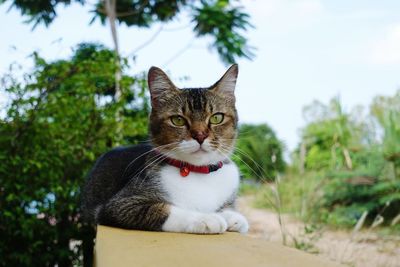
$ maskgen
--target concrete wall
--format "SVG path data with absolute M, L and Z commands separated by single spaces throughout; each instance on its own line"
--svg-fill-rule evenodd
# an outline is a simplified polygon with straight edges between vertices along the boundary
M 95 253 L 95 267 L 111 267 L 128 266 L 137 267 L 146 266 L 151 267 L 155 266 L 176 267 L 184 266 L 193 267 L 201 266 L 210 267 L 236 267 L 240 266 L 249 267 L 267 266 L 272 267 L 338 267 L 339 265 L 322 260 L 312 255 L 293 249 L 278 245 L 262 240 L 258 240 L 235 233 L 227 233 L 220 235 L 198 235 L 174 233 L 132 231 L 102 226 L 98 226 Z

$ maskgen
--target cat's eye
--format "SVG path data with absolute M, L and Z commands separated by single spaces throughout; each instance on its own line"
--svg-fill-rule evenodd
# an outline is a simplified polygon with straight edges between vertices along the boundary
M 170 118 L 172 123 L 176 126 L 184 126 L 186 122 L 184 118 L 182 116 L 176 115 L 174 116 L 173 116 Z
M 218 124 L 222 123 L 222 122 L 224 118 L 224 114 L 220 113 L 217 113 L 211 116 L 209 121 L 210 121 L 211 124 Z

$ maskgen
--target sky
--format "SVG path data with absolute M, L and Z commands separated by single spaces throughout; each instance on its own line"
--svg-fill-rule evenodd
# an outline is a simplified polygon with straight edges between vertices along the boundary
M 335 96 L 339 96 L 346 110 L 359 105 L 368 106 L 376 95 L 394 95 L 400 86 L 400 0 L 355 0 L 351 1 L 305 0 L 241 0 L 243 7 L 250 16 L 254 28 L 246 33 L 250 45 L 255 47 L 256 56 L 252 61 L 244 59 L 238 60 L 240 70 L 236 91 L 238 111 L 241 123 L 267 123 L 274 129 L 289 151 L 297 147 L 300 138 L 300 129 L 306 124 L 302 114 L 303 107 L 316 100 L 326 103 Z M 131 68 L 130 72 L 146 71 L 152 66 L 162 67 L 170 76 L 178 87 L 196 87 L 209 86 L 219 79 L 228 67 L 221 62 L 217 53 L 209 48 L 210 40 L 206 38 L 198 39 L 193 35 L 188 17 L 183 14 L 175 21 L 166 25 L 156 24 L 150 29 L 127 28 L 123 25 L 119 27 L 119 38 L 122 55 L 132 57 L 136 54 L 135 61 Z M 89 26 L 91 18 L 90 7 L 82 7 L 78 3 L 65 8 L 61 7 L 57 10 L 58 16 L 48 28 L 40 25 L 34 30 L 15 9 L 9 10 L 10 3 L 0 5 L 0 75 L 6 72 L 10 63 L 17 62 L 26 70 L 32 67 L 31 52 L 37 51 L 48 60 L 66 58 L 72 54 L 72 48 L 77 44 L 83 42 L 99 42 L 113 48 L 109 27 L 101 25 L 98 21 Z M 5 95 L 0 92 L 0 106 L 7 102 Z M 156 36 L 152 42 L 143 47 L 153 36 Z

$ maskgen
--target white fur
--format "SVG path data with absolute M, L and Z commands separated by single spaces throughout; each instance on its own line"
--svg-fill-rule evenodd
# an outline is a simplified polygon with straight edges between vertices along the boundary
M 207 174 L 192 172 L 186 177 L 181 177 L 179 168 L 168 165 L 163 166 L 160 171 L 161 185 L 163 189 L 167 194 L 168 200 L 171 204 L 169 216 L 162 227 L 163 231 L 213 234 L 220 233 L 227 231 L 247 232 L 248 228 L 247 220 L 240 214 L 232 210 L 228 210 L 216 213 L 233 195 L 237 191 L 239 184 L 239 172 L 237 167 L 232 161 L 218 170 Z M 212 148 L 207 138 L 201 145 L 195 140 L 189 140 L 183 141 L 178 145 L 178 149 L 172 150 L 168 153 L 168 156 L 194 165 L 201 165 L 214 164 L 227 158 L 227 156 Z
M 229 210 L 223 211 L 217 214 L 216 212 L 237 190 L 239 183 L 239 173 L 236 166 L 233 162 L 225 165 L 217 171 L 209 174 L 204 174 L 191 172 L 187 177 L 182 177 L 179 172 L 178 168 L 167 165 L 161 169 L 161 184 L 163 188 L 168 194 L 171 205 L 169 217 L 162 227 L 163 231 L 196 233 L 203 234 L 213 234 L 222 233 L 226 231 L 235 231 L 243 233 L 247 232 L 248 228 L 248 224 L 245 218 L 239 213 Z
M 221 216 L 226 220 L 227 224 L 227 230 L 236 232 L 245 233 L 249 230 L 249 225 L 245 217 L 241 214 L 235 211 L 231 210 L 225 210 L 221 212 Z
M 163 231 L 176 232 L 182 232 L 202 234 L 216 234 L 225 232 L 227 229 L 227 223 L 224 218 L 220 215 L 215 213 L 203 213 L 187 210 L 172 206 L 170 210 L 170 214 L 167 220 L 162 227 Z
M 211 213 L 217 211 L 232 195 L 237 190 L 239 183 L 239 173 L 237 168 L 233 162 L 225 165 L 217 171 L 207 174 L 191 172 L 187 177 L 181 177 L 179 168 L 168 165 L 164 166 L 160 171 L 162 188 L 168 193 L 170 203 L 178 207 L 189 210 L 207 213 Z

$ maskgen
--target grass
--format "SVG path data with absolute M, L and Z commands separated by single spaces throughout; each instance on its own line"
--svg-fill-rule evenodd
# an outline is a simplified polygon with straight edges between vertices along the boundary
M 283 245 L 293 246 L 298 249 L 313 253 L 317 252 L 313 244 L 320 236 L 320 227 L 316 224 L 306 224 L 299 235 L 296 236 L 289 232 L 285 225 L 282 215 L 287 213 L 294 214 L 304 220 L 308 216 L 309 203 L 318 197 L 318 187 L 320 187 L 320 180 L 317 174 L 310 174 L 306 177 L 301 178 L 294 176 L 285 176 L 272 183 L 257 183 L 250 180 L 244 180 L 239 193 L 244 196 L 249 195 L 255 196 L 254 207 L 273 210 L 276 214 L 280 227 Z
M 276 209 L 276 203 L 275 199 L 279 196 L 280 208 L 281 213 L 290 213 L 304 220 L 310 218 L 313 212 L 312 204 L 317 201 L 319 201 L 322 195 L 321 187 L 322 183 L 321 176 L 317 173 L 310 173 L 302 177 L 297 177 L 299 176 L 289 174 L 284 176 L 278 181 L 274 183 L 269 183 L 263 184 L 257 192 L 255 192 L 255 207 L 259 208 Z
M 364 266 L 366 256 L 371 262 L 371 266 L 388 267 L 395 267 L 398 258 L 393 254 L 400 241 L 399 237 L 400 222 L 392 226 L 382 226 L 372 227 L 371 223 L 364 220 L 359 222 L 360 229 L 353 228 L 353 232 L 347 227 L 340 225 L 333 227 L 318 217 L 323 215 L 320 204 L 323 199 L 323 191 L 325 176 L 319 173 L 308 173 L 303 176 L 295 175 L 286 175 L 277 182 L 260 184 L 249 182 L 243 183 L 240 194 L 245 196 L 250 195 L 254 196 L 254 207 L 268 209 L 276 212 L 278 218 L 286 218 L 286 214 L 294 215 L 305 223 L 297 231 L 293 228 L 294 224 L 289 222 L 281 223 L 281 232 L 284 245 L 290 246 L 309 253 L 321 254 L 330 259 L 348 266 Z M 334 228 L 346 231 L 331 231 Z M 336 240 L 331 244 L 333 238 Z M 378 253 L 373 252 L 374 248 Z

